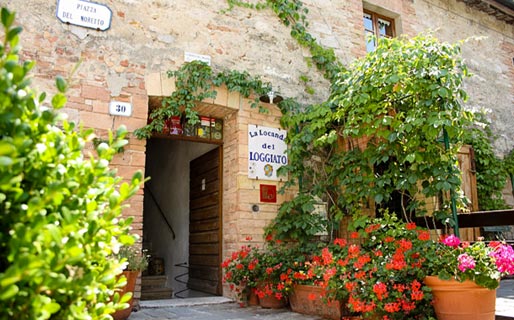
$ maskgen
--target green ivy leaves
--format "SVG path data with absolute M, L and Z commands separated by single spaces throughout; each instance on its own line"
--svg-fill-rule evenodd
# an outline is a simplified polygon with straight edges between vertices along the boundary
M 248 72 L 230 71 L 223 71 L 215 74 L 209 65 L 200 61 L 192 61 L 184 64 L 179 70 L 167 72 L 169 77 L 174 77 L 176 89 L 171 95 L 163 100 L 162 107 L 152 110 L 149 117 L 152 121 L 144 127 L 137 129 L 134 133 L 137 138 L 141 139 L 150 138 L 153 132 L 161 132 L 165 126 L 165 122 L 169 117 L 184 114 L 188 123 L 195 126 L 199 121 L 199 115 L 195 109 L 198 102 L 210 98 L 214 99 L 217 93 L 214 87 L 225 85 L 230 92 L 239 92 L 244 98 L 248 98 L 253 95 L 254 99 L 250 103 L 252 108 L 259 108 L 259 112 L 264 113 L 269 111 L 259 103 L 259 97 L 268 92 L 271 88 L 270 83 L 265 83 L 257 77 L 252 77 Z
M 441 43 L 430 35 L 420 35 L 411 39 L 381 39 L 376 50 L 364 58 L 356 61 L 346 70 L 339 73 L 333 82 L 330 100 L 324 104 L 307 108 L 301 113 L 288 115 L 290 119 L 285 123 L 289 128 L 288 139 L 290 164 L 287 168 L 289 175 L 302 182 L 301 190 L 328 193 L 335 211 L 360 215 L 369 198 L 379 204 L 387 203 L 395 192 L 402 194 L 402 212 L 396 213 L 408 217 L 414 212 L 418 215 L 426 213 L 425 199 L 438 196 L 460 188 L 460 173 L 456 165 L 456 157 L 465 129 L 472 125 L 473 115 L 462 107 L 462 103 L 467 97 L 461 86 L 468 69 L 459 59 L 460 46 Z M 443 128 L 447 131 L 452 145 L 447 150 L 440 140 Z M 314 155 L 321 159 L 323 166 L 315 168 L 305 161 Z M 442 204 L 435 214 L 442 218 L 449 215 L 448 205 Z

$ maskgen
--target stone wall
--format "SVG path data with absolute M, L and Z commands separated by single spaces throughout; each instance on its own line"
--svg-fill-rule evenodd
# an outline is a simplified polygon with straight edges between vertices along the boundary
M 307 65 L 308 50 L 300 47 L 272 11 L 238 8 L 222 13 L 228 7 L 226 1 L 196 0 L 102 0 L 97 2 L 107 5 L 113 12 L 111 28 L 106 31 L 97 31 L 62 23 L 55 16 L 57 1 L 39 0 L 6 0 L 6 6 L 17 13 L 17 22 L 25 29 L 21 36 L 22 58 L 38 61 L 33 73 L 33 86 L 52 95 L 55 91 L 54 78 L 59 74 L 69 79 L 68 103 L 65 111 L 72 120 L 81 121 L 85 127 L 95 128 L 100 136 L 124 123 L 130 132 L 146 124 L 149 95 L 167 95 L 175 88 L 165 75 L 166 70 L 175 70 L 184 63 L 184 52 L 190 52 L 211 56 L 214 70 L 234 69 L 261 76 L 285 97 L 292 97 L 305 104 L 324 101 L 328 95 L 328 83 L 319 72 Z M 514 94 L 514 27 L 455 0 L 304 0 L 308 10 L 309 31 L 325 46 L 333 48 L 343 63 L 348 64 L 365 54 L 362 14 L 363 7 L 395 18 L 397 32 L 409 36 L 430 29 L 442 40 L 452 42 L 472 37 L 481 37 L 465 42 L 462 52 L 474 76 L 465 83 L 470 96 L 469 107 L 490 109 L 494 131 L 500 136 L 495 145 L 498 154 L 504 154 L 514 147 L 512 127 Z M 264 225 L 275 216 L 278 205 L 260 205 L 260 211 L 254 214 L 250 209 L 258 198 L 258 182 L 247 179 L 247 123 L 279 127 L 279 109 L 271 109 L 271 115 L 261 115 L 241 98 L 236 108 L 237 112 L 225 115 L 224 174 L 236 179 L 224 179 L 224 252 L 237 249 L 246 236 L 260 237 Z M 120 175 L 128 179 L 134 171 L 145 169 L 145 142 L 132 138 L 125 151 L 112 161 Z M 141 234 L 143 195 L 142 189 L 130 202 L 131 207 L 123 213 L 135 217 L 134 232 Z M 132 117 L 117 117 L 107 114 L 110 100 L 131 102 L 134 110 Z M 312 79 L 307 83 L 317 91 L 312 95 L 307 93 L 300 79 L 303 74 Z
M 225 1 L 158 0 L 142 2 L 131 0 L 102 1 L 113 11 L 112 27 L 104 32 L 63 24 L 55 17 L 56 1 L 31 0 L 25 1 L 7 0 L 7 6 L 18 12 L 18 22 L 26 29 L 22 36 L 23 56 L 38 61 L 34 83 L 44 91 L 54 92 L 52 79 L 58 74 L 68 76 L 76 65 L 80 63 L 76 72 L 71 76 L 72 87 L 69 93 L 68 111 L 71 118 L 83 121 L 86 125 L 104 129 L 115 127 L 122 122 L 132 129 L 143 125 L 146 117 L 145 74 L 175 69 L 184 63 L 184 51 L 211 56 L 214 70 L 235 69 L 262 76 L 273 83 L 275 89 L 280 90 L 282 95 L 293 97 L 306 104 L 323 101 L 328 95 L 328 84 L 318 72 L 308 67 L 304 60 L 310 55 L 289 35 L 289 31 L 269 9 L 259 11 L 237 7 L 225 13 L 220 12 L 228 7 Z M 511 106 L 514 99 L 513 77 L 514 27 L 455 0 L 355 0 L 347 1 L 325 0 L 304 0 L 308 9 L 309 31 L 324 45 L 333 49 L 346 65 L 365 54 L 362 27 L 362 9 L 366 8 L 396 18 L 396 30 L 409 36 L 430 29 L 443 40 L 452 42 L 473 37 L 482 38 L 466 42 L 463 49 L 463 55 L 475 76 L 465 83 L 470 96 L 469 107 L 490 109 L 495 131 L 500 135 L 495 147 L 500 155 L 512 148 L 514 144 L 509 127 L 513 114 Z M 132 118 L 114 119 L 106 114 L 105 103 L 112 99 L 133 102 L 135 113 Z M 306 94 L 299 77 L 306 74 L 312 81 L 308 84 L 316 89 L 315 95 Z

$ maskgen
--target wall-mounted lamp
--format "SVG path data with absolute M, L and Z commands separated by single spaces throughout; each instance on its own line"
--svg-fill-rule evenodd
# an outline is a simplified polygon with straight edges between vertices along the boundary
M 272 90 L 274 89 L 270 88 L 270 90 L 267 94 L 263 95 L 259 98 L 260 101 L 266 103 L 276 104 L 282 101 L 283 99 L 283 97 L 277 94 L 279 93 Z

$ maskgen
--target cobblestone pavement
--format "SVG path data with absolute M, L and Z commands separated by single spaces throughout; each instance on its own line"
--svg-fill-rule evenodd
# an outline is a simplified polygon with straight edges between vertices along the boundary
M 226 298 L 222 297 L 210 297 L 208 298 L 178 299 L 150 301 L 143 301 L 141 309 L 137 312 L 133 312 L 128 320 L 166 320 L 170 319 L 179 320 L 251 320 L 321 320 L 322 318 L 298 314 L 285 309 L 265 309 L 258 307 L 252 307 L 242 308 L 237 304 Z M 496 318 L 501 320 L 514 319 L 514 279 L 502 280 L 500 287 L 497 292 L 496 313 Z
M 288 311 L 287 309 L 264 309 L 260 307 L 250 307 L 242 308 L 236 303 L 225 303 L 221 304 L 217 304 L 194 306 L 170 307 L 154 308 L 150 309 L 144 308 L 137 312 L 133 312 L 128 320 L 137 320 L 156 319 L 163 320 L 167 319 L 182 320 L 235 320 L 244 319 L 267 320 L 318 320 L 323 318 L 318 317 L 308 316 Z

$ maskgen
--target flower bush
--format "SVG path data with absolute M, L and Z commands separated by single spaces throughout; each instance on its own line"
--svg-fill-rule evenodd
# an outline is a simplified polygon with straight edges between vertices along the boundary
M 240 250 L 234 253 L 221 264 L 225 272 L 223 281 L 230 284 L 230 289 L 235 292 L 241 302 L 244 302 L 250 292 L 254 292 L 260 299 L 271 295 L 280 300 L 286 299 L 287 295 L 291 288 L 292 284 L 292 275 L 293 271 L 292 266 L 294 264 L 296 252 L 294 248 L 284 245 L 279 241 L 270 241 L 268 238 L 265 248 L 259 248 L 258 246 L 246 245 L 242 246 Z M 246 241 L 251 241 L 251 238 L 247 238 Z
M 350 234 L 356 241 L 358 237 L 363 244 L 350 243 L 345 239 L 338 238 L 331 243 L 321 247 L 304 264 L 298 264 L 293 274 L 293 282 L 300 284 L 310 284 L 319 286 L 323 288 L 323 297 L 324 302 L 339 301 L 347 304 L 351 312 L 359 313 L 366 317 L 378 317 L 382 319 L 432 319 L 433 314 L 430 290 L 422 281 L 426 274 L 422 266 L 425 262 L 423 253 L 431 243 L 429 232 L 414 225 L 401 222 L 394 216 L 387 215 L 382 219 L 376 219 L 372 221 L 360 231 Z M 319 297 L 312 296 L 313 301 Z
M 492 289 L 497 287 L 502 276 L 514 273 L 514 251 L 512 247 L 500 242 L 478 242 L 471 244 L 461 241 L 453 235 L 445 237 L 440 241 L 433 241 L 429 230 L 421 228 L 412 223 L 401 222 L 396 216 L 385 213 L 383 218 L 372 220 L 361 229 L 351 234 L 355 241 L 337 238 L 331 243 L 313 243 L 308 247 L 291 244 L 283 244 L 268 238 L 266 247 L 261 249 L 248 245 L 244 246 L 223 263 L 225 274 L 224 280 L 244 299 L 243 294 L 251 290 L 261 297 L 272 295 L 279 299 L 285 299 L 296 283 L 323 287 L 322 297 L 325 302 L 338 301 L 345 303 L 351 312 L 360 314 L 365 318 L 372 317 L 383 320 L 394 319 L 435 319 L 432 303 L 431 289 L 422 281 L 427 275 L 436 275 L 442 279 L 471 280 L 482 286 Z M 312 300 L 320 298 L 313 295 Z
M 470 280 L 483 287 L 494 289 L 499 286 L 499 282 L 502 276 L 514 274 L 514 251 L 511 246 L 497 241 L 492 241 L 488 243 L 480 241 L 471 244 L 468 242 L 463 242 L 457 237 L 452 234 L 441 239 L 441 241 L 433 244 L 432 250 L 428 251 L 427 262 L 428 271 L 444 280 L 454 279 L 460 281 Z
M 431 304 L 432 296 L 429 289 L 421 280 L 426 276 L 422 265 L 426 262 L 423 254 L 430 242 L 430 234 L 426 231 L 411 223 L 407 224 L 399 221 L 395 216 L 385 215 L 385 218 L 372 220 L 364 229 L 352 236 L 359 236 L 363 244 L 348 244 L 344 239 L 336 239 L 334 243 L 335 247 L 324 249 L 322 255 L 322 260 L 328 272 L 325 276 L 325 286 L 328 298 L 337 299 L 347 299 L 347 304 L 351 311 L 360 313 L 365 317 L 373 316 L 382 319 L 433 319 L 433 310 Z
M 235 292 L 237 297 L 242 301 L 246 301 L 246 296 L 249 292 L 251 290 L 257 286 L 257 282 L 259 281 L 261 272 L 261 266 L 260 262 L 262 255 L 261 251 L 258 247 L 247 244 L 249 245 L 244 245 L 236 252 L 232 253 L 231 257 L 225 260 L 221 265 L 224 270 L 223 282 L 228 283 L 231 290 Z M 252 239 L 248 238 L 246 239 L 249 241 Z

